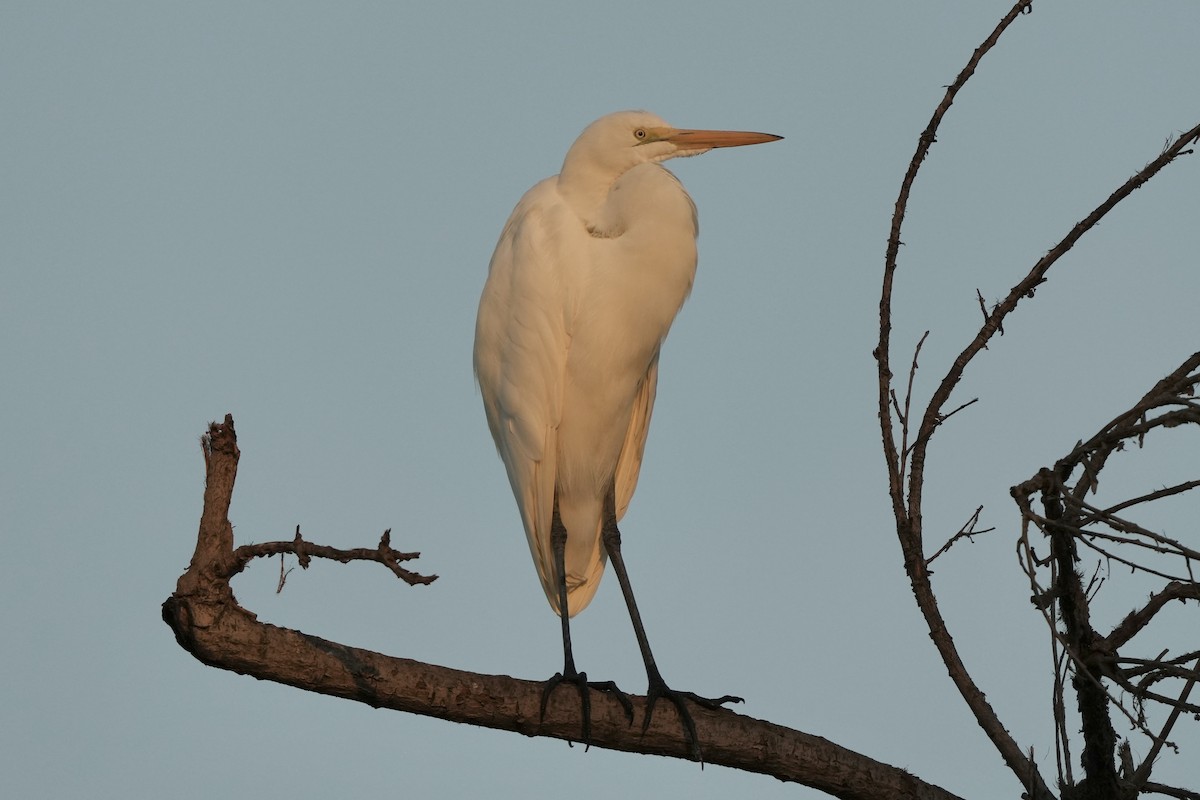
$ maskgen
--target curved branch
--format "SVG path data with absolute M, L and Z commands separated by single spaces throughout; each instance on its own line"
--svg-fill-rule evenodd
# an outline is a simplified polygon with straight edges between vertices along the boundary
M 581 724 L 579 703 L 571 692 L 558 692 L 550 698 L 544 718 L 538 714 L 544 683 L 464 671 L 376 653 L 261 622 L 235 601 L 227 579 L 249 558 L 295 547 L 295 543 L 271 543 L 235 549 L 228 514 L 239 454 L 231 416 L 211 425 L 204 444 L 208 480 L 195 557 L 161 611 L 181 647 L 208 665 L 370 705 L 535 736 L 578 741 Z M 958 800 L 957 796 L 893 767 L 813 735 L 729 711 L 692 708 L 697 736 L 703 742 L 705 761 L 803 784 L 848 800 L 877 800 L 882 797 L 939 800 Z M 591 745 L 625 751 L 692 759 L 692 747 L 670 705 L 660 705 L 647 731 L 629 721 L 617 699 L 598 692 L 591 700 Z M 637 716 L 645 713 L 645 698 L 630 696 Z M 316 546 L 304 541 L 302 549 L 316 555 Z
M 1010 769 L 1026 787 L 1027 795 L 1038 800 L 1054 797 L 1032 759 L 1020 748 L 968 672 L 938 607 L 924 553 L 921 510 L 924 458 L 931 430 L 925 430 L 929 420 L 939 415 L 945 400 L 929 405 L 913 444 L 913 452 L 898 452 L 890 403 L 893 394 L 890 349 L 893 285 L 901 239 L 901 232 L 912 187 L 921 166 L 936 139 L 937 130 L 959 92 L 974 73 L 982 59 L 1017 18 L 1031 8 L 1031 0 L 1018 0 L 973 54 L 945 94 L 919 138 L 918 145 L 901 184 L 888 239 L 879 310 L 879 342 L 874 352 L 878 373 L 878 412 L 894 516 L 904 561 L 914 595 L 934 643 L 951 678 L 979 724 Z M 905 457 L 911 467 L 908 477 L 908 498 L 904 491 Z M 994 314 L 984 325 L 1000 324 Z
M 901 455 L 897 452 L 889 403 L 891 393 L 890 342 L 892 311 L 892 288 L 898 264 L 899 247 L 903 244 L 900 237 L 913 185 L 923 163 L 936 139 L 936 134 L 943 118 L 953 103 L 958 93 L 972 76 L 984 56 L 997 42 L 1006 29 L 1022 14 L 1031 8 L 1033 0 L 1018 0 L 992 32 L 974 52 L 967 64 L 947 89 L 945 94 L 919 138 L 917 148 L 902 181 L 900 191 L 896 201 L 888 241 L 880 302 L 880 335 L 877 347 L 873 354 L 877 361 L 879 380 L 879 416 L 882 429 L 885 460 L 888 468 L 893 505 L 898 518 L 904 514 Z
M 1127 181 L 1068 232 L 1062 240 L 1047 252 L 989 313 L 984 307 L 984 321 L 978 332 L 956 358 L 932 394 L 909 450 L 907 442 L 911 421 L 906 413 L 903 418 L 906 445 L 902 453 L 897 450 L 891 404 L 894 400 L 889 354 L 892 306 L 892 290 L 901 238 L 901 230 L 914 180 L 936 137 L 936 131 L 958 92 L 974 72 L 982 58 L 1017 17 L 1031 4 L 1018 1 L 974 54 L 947 92 L 920 138 L 897 199 L 888 243 L 880 304 L 880 340 L 874 355 L 877 361 L 879 385 L 878 408 L 889 487 L 900 542 L 915 599 L 924 616 L 932 638 L 957 688 L 1011 770 L 1019 777 L 1034 775 L 1033 796 L 1049 796 L 1049 791 L 1026 755 L 1022 752 L 966 670 L 941 615 L 929 580 L 928 561 L 923 558 L 922 504 L 926 455 L 934 433 L 945 419 L 966 405 L 947 413 L 943 411 L 970 362 L 1002 328 L 1004 320 L 1023 298 L 1032 296 L 1037 286 L 1044 282 L 1050 267 L 1113 208 L 1175 159 L 1192 151 L 1189 146 L 1200 140 L 1200 124 L 1179 136 L 1145 167 Z M 1167 425 L 1193 421 L 1194 405 L 1164 416 L 1162 424 Z M 1147 429 L 1157 423 L 1142 425 Z
M 1181 135 L 1140 171 L 1131 177 L 1074 227 L 1064 238 L 1048 251 L 993 309 L 974 338 L 955 360 L 950 369 L 934 391 L 919 430 L 913 453 L 913 469 L 910 485 L 920 470 L 919 463 L 923 463 L 925 450 L 934 431 L 942 420 L 941 411 L 971 360 L 985 347 L 1007 317 L 1024 297 L 1032 297 L 1036 287 L 1045 281 L 1045 277 L 1051 266 L 1071 249 L 1079 239 L 1119 203 L 1180 156 L 1192 153 L 1188 146 L 1200 141 L 1200 123 Z

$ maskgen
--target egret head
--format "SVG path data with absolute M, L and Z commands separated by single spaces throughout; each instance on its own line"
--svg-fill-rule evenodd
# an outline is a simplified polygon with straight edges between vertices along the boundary
M 640 163 L 657 162 L 676 157 L 698 155 L 718 147 L 730 147 L 769 142 L 783 138 L 772 134 L 733 131 L 678 129 L 672 127 L 659 117 L 646 111 L 621 111 L 600 118 L 586 128 L 571 147 L 564 163 L 564 173 L 574 167 L 601 171 L 617 176 Z

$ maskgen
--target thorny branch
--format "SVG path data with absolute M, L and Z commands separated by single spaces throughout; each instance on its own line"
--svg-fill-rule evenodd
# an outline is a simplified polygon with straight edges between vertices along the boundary
M 242 545 L 233 552 L 233 571 L 226 577 L 231 577 L 240 572 L 255 558 L 287 554 L 295 555 L 301 568 L 307 569 L 313 557 L 323 558 L 345 563 L 357 560 L 371 561 L 384 565 L 398 577 L 410 585 L 427 585 L 436 580 L 438 575 L 426 576 L 404 569 L 398 562 L 418 559 L 421 553 L 397 551 L 390 546 L 391 529 L 385 530 L 376 548 L 339 549 L 306 541 L 301 536 L 300 527 L 296 525 L 295 538 L 291 541 L 281 541 Z M 281 575 L 280 588 L 284 583 L 285 575 Z
M 1200 672 L 1196 652 L 1170 658 L 1165 650 L 1153 658 L 1138 658 L 1122 652 L 1167 606 L 1200 599 L 1200 584 L 1195 580 L 1193 563 L 1199 554 L 1195 548 L 1115 514 L 1164 498 L 1178 496 L 1200 485 L 1200 481 L 1190 480 L 1101 507 L 1084 499 L 1099 489 L 1099 478 L 1110 457 L 1132 443 L 1142 447 L 1150 433 L 1189 424 L 1200 427 L 1200 415 L 1194 399 L 1200 383 L 1200 355 L 1197 351 L 1153 387 L 1139 401 L 1061 459 L 1010 490 L 1022 516 L 1022 564 L 1036 595 L 1057 604 L 1058 615 L 1050 614 L 1048 601 L 1038 604 L 1054 636 L 1053 645 L 1070 654 L 1068 669 L 1074 676 L 1085 740 L 1084 762 L 1116 786 L 1118 778 L 1113 757 L 1115 742 L 1109 719 L 1110 707 L 1122 712 L 1151 743 L 1151 751 L 1139 765 L 1122 770 L 1121 781 L 1137 790 L 1148 790 L 1152 766 L 1163 746 L 1173 746 L 1167 738 L 1182 713 L 1200 714 L 1200 706 L 1188 699 Z M 1080 545 L 1093 550 L 1103 562 L 1125 564 L 1132 572 L 1165 581 L 1141 607 L 1130 612 L 1105 635 L 1098 633 L 1087 609 L 1090 598 L 1081 601 L 1079 578 Z M 1053 558 L 1038 559 L 1030 538 L 1031 528 L 1042 532 L 1048 540 Z M 1166 708 L 1167 719 L 1157 731 L 1152 729 L 1145 707 L 1148 702 Z M 1165 681 L 1183 681 L 1183 687 L 1173 696 L 1153 689 Z M 1060 740 L 1068 736 L 1066 718 L 1055 716 Z M 1107 681 L 1124 691 L 1128 699 L 1116 698 L 1103 686 Z M 1046 513 L 1034 512 L 1032 499 L 1038 495 Z M 1038 573 L 1049 567 L 1048 590 Z M 1166 561 L 1180 565 L 1170 572 L 1158 565 Z
M 894 391 L 891 390 L 892 404 L 900 421 L 901 429 L 900 483 L 902 484 L 910 450 L 909 445 L 909 436 L 913 391 L 920 353 L 930 333 L 928 329 L 920 338 L 915 348 L 910 367 L 904 403 L 902 412 Z
M 950 549 L 954 543 L 963 538 L 971 540 L 973 536 L 994 531 L 994 527 L 979 530 L 975 527 L 979 521 L 984 506 L 978 506 L 965 524 L 937 551 L 926 560 L 926 566 L 930 565 L 938 557 Z
M 935 644 L 954 683 L 980 725 L 1014 775 L 1026 788 L 1027 795 L 1035 800 L 1053 797 L 1032 758 L 1017 744 L 966 669 L 941 614 L 930 581 L 928 566 L 924 552 L 920 495 L 923 479 L 924 449 L 932 429 L 918 433 L 916 445 L 921 455 L 909 451 L 908 436 L 911 422 L 907 408 L 901 419 L 905 441 L 898 451 L 891 405 L 894 397 L 890 359 L 890 341 L 892 326 L 892 297 L 903 225 L 914 182 L 936 138 L 940 123 L 984 57 L 1014 21 L 1031 8 L 1031 0 L 1018 0 L 971 56 L 964 68 L 950 85 L 918 140 L 917 147 L 903 178 L 895 206 L 886 250 L 879 311 L 879 343 L 874 351 L 879 375 L 878 411 L 896 530 L 914 595 Z M 930 403 L 924 418 L 928 420 L 939 414 L 943 402 Z M 910 491 L 905 490 L 906 477 Z
M 946 420 L 975 401 L 963 403 L 948 412 L 944 411 L 967 367 L 1002 328 L 1008 316 L 1046 280 L 1050 268 L 1119 203 L 1178 157 L 1192 152 L 1190 146 L 1200 139 L 1200 124 L 1169 142 L 1160 154 L 1089 213 L 1040 259 L 1006 296 L 989 309 L 977 291 L 984 322 L 935 388 L 915 431 L 910 406 L 916 363 L 915 354 L 903 411 L 897 401 L 890 360 L 893 285 L 898 267 L 901 232 L 915 179 L 936 138 L 941 121 L 986 54 L 1008 28 L 1032 3 L 1017 2 L 975 52 L 945 94 L 921 136 L 900 188 L 887 245 L 881 294 L 879 342 L 874 352 L 879 375 L 878 412 L 896 530 L 915 599 L 924 616 L 932 638 L 957 688 L 1010 769 L 1026 787 L 1027 796 L 1039 799 L 1053 796 L 1031 757 L 1016 743 L 967 671 L 948 632 L 930 582 L 929 561 L 924 556 L 922 509 L 926 457 L 933 434 Z M 1087 603 L 1097 586 L 1087 587 L 1070 578 L 1077 555 L 1069 529 L 1080 520 L 1048 514 L 1039 518 L 1049 530 L 1049 516 L 1060 529 L 1057 550 L 1046 560 L 1039 560 L 1027 541 L 1024 562 L 1032 570 L 1048 566 L 1054 576 L 1051 590 L 1036 590 L 1054 630 L 1049 603 L 1068 604 L 1083 624 L 1075 626 L 1076 637 L 1055 638 L 1055 665 L 1074 665 L 1082 648 L 1092 657 L 1095 637 L 1086 621 Z M 1085 781 L 1092 781 L 1089 791 L 1116 792 L 1116 774 L 1112 759 L 1114 735 L 1105 713 L 1090 717 L 1084 752 Z M 1089 696 L 1088 705 L 1105 708 L 1110 698 L 1099 680 L 1090 673 L 1073 684 L 1076 692 Z M 1066 778 L 1064 791 L 1074 792 L 1065 722 L 1059 747 L 1060 779 Z M 1189 423 L 1191 409 L 1179 409 L 1160 425 Z M 1056 719 L 1064 717 L 1060 680 L 1056 697 Z M 1096 664 L 1096 675 L 1112 667 L 1100 657 Z M 1103 458 L 1090 464 L 1093 476 L 1103 465 Z M 1149 429 L 1144 425 L 1130 431 L 1143 436 Z M 896 431 L 897 420 L 900 426 L 899 448 Z

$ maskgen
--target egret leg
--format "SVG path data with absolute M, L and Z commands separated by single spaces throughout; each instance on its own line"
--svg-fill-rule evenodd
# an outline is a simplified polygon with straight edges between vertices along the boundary
M 589 682 L 585 673 L 577 670 L 574 663 L 570 632 L 565 567 L 565 548 L 567 533 L 560 517 L 556 498 L 554 505 L 551 532 L 551 543 L 558 580 L 558 593 L 564 652 L 564 667 L 562 672 L 553 676 L 547 681 L 542 693 L 540 708 L 540 719 L 544 719 L 548 699 L 558 685 L 562 683 L 569 683 L 576 686 L 580 694 L 582 719 L 582 740 L 586 748 L 590 746 L 590 689 L 613 693 L 622 705 L 631 725 L 633 718 L 632 705 L 628 698 L 612 681 L 598 682 Z
M 738 696 L 727 695 L 717 698 L 705 698 L 690 692 L 677 691 L 669 688 L 662 677 L 654 659 L 636 602 L 621 551 L 621 536 L 616 519 L 614 494 L 610 491 L 605 503 L 602 532 L 603 542 L 619 582 L 629 613 L 648 676 L 647 706 L 642 728 L 644 733 L 649 727 L 657 700 L 661 697 L 668 699 L 676 707 L 695 760 L 703 764 L 703 760 L 694 721 L 684 700 L 690 700 L 708 709 L 720 709 L 724 703 L 739 703 L 744 701 Z

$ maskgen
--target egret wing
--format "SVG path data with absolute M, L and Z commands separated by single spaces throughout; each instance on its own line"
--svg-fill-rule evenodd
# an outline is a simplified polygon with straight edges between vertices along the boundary
M 489 427 L 505 466 L 522 518 L 531 552 L 548 599 L 557 612 L 557 602 L 550 537 L 556 477 L 557 431 L 562 415 L 563 382 L 570 337 L 568 326 L 570 297 L 558 265 L 562 234 L 561 201 L 552 179 L 534 186 L 518 204 L 505 227 L 492 259 L 478 314 L 474 361 Z
M 633 406 L 630 421 L 616 470 L 615 481 L 615 504 L 618 521 L 623 517 L 636 488 L 640 472 L 651 417 L 655 400 L 658 374 L 658 356 L 656 353 L 640 386 Z

